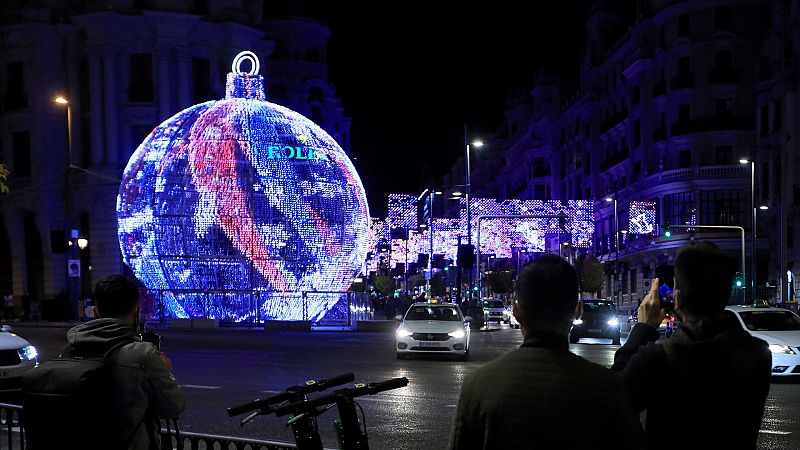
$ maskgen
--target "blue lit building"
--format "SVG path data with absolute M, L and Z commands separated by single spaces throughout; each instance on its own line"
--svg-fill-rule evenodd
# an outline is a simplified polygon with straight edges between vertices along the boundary
M 781 207 L 779 193 L 790 194 L 794 191 L 775 180 L 782 162 L 776 153 L 765 154 L 770 146 L 780 148 L 778 135 L 773 135 L 779 98 L 788 95 L 778 87 L 781 74 L 772 74 L 773 84 L 766 84 L 756 66 L 776 66 L 762 57 L 763 48 L 779 49 L 769 44 L 775 16 L 782 15 L 772 2 L 752 0 L 712 2 L 692 1 L 593 1 L 586 23 L 587 35 L 577 88 L 569 88 L 563 81 L 540 75 L 530 92 L 513 100 L 488 150 L 476 153 L 472 162 L 472 193 L 522 199 L 583 199 L 596 201 L 593 253 L 606 263 L 606 280 L 600 296 L 615 300 L 621 310 L 633 311 L 644 296 L 644 281 L 653 277 L 655 267 L 672 259 L 675 249 L 692 238 L 691 234 L 676 234 L 670 239 L 661 238 L 657 227 L 640 228 L 637 219 L 658 212 L 651 224 L 744 226 L 746 233 L 746 273 L 753 274 L 751 239 L 752 222 L 750 165 L 739 164 L 740 158 L 755 159 L 755 203 L 769 199 L 770 211 L 759 211 L 759 250 L 755 263 L 758 297 L 776 300 L 782 297 L 777 287 L 794 257 L 793 237 L 792 213 Z M 739 234 L 728 232 L 705 232 L 695 235 L 716 242 L 739 260 L 741 249 Z M 769 215 L 785 213 L 789 235 L 777 240 L 779 225 Z M 463 166 L 460 161 L 444 181 L 463 184 Z M 790 247 L 781 263 L 776 248 Z M 783 150 L 796 156 L 794 148 Z M 797 58 L 793 47 L 788 55 Z
M 122 0 L 84 1 L 53 0 L 44 2 L 1 2 L 0 11 L 0 160 L 11 168 L 10 193 L 0 200 L 0 290 L 12 290 L 18 299 L 26 290 L 41 298 L 51 298 L 67 286 L 66 258 L 80 257 L 82 268 L 82 291 L 87 292 L 98 277 L 123 270 L 117 235 L 115 203 L 122 172 L 132 152 L 157 125 L 188 106 L 225 96 L 225 76 L 235 55 L 242 50 L 253 50 L 260 58 L 269 100 L 311 118 L 349 152 L 350 121 L 328 80 L 325 56 L 329 30 L 324 23 L 297 16 L 291 9 L 261 0 L 234 1 L 212 0 L 191 2 Z M 89 242 L 84 250 L 76 251 L 72 230 Z M 52 102 L 59 95 L 69 99 L 69 126 L 66 106 Z

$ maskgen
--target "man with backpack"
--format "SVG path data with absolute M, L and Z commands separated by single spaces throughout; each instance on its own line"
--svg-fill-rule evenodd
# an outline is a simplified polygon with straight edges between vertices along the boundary
M 141 340 L 137 333 L 139 317 L 139 289 L 132 280 L 119 274 L 100 278 L 96 286 L 94 312 L 96 319 L 70 329 L 67 334 L 68 343 L 59 358 L 44 363 L 23 375 L 23 409 L 28 446 L 31 450 L 59 448 L 152 450 L 160 448 L 159 418 L 174 419 L 185 409 L 186 398 L 171 372 L 171 362 L 152 344 Z

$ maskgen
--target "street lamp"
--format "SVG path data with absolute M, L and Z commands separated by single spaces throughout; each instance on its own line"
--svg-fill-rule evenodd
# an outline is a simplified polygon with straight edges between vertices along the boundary
M 757 245 L 756 240 L 756 226 L 757 222 L 755 202 L 755 162 L 746 158 L 742 158 L 738 161 L 742 164 L 750 164 L 751 180 L 751 210 L 752 216 L 751 243 L 752 247 L 751 252 L 751 276 L 750 289 L 751 295 L 750 299 L 752 303 L 755 299 L 756 261 L 756 249 Z
M 465 189 L 467 230 L 467 239 L 468 245 L 472 245 L 471 236 L 471 184 L 470 179 L 471 179 L 470 156 L 470 144 L 467 137 L 467 126 L 465 123 L 464 128 L 464 134 L 465 154 L 466 166 Z M 478 148 L 482 147 L 484 144 L 481 140 L 476 140 L 471 143 L 474 147 Z M 471 287 L 472 278 L 471 280 L 472 270 L 468 271 L 470 275 L 469 286 Z M 470 288 L 470 298 L 472 294 L 472 290 Z M 478 260 L 478 266 L 480 263 Z
M 74 259 L 74 255 L 77 251 L 76 246 L 80 246 L 77 230 L 72 229 L 71 225 L 72 205 L 72 194 L 70 174 L 71 172 L 73 154 L 72 143 L 72 118 L 71 103 L 66 97 L 58 96 L 53 99 L 54 103 L 66 106 L 67 114 L 67 145 L 68 149 L 67 156 L 67 164 L 65 178 L 65 195 L 66 211 L 65 228 L 68 233 L 70 233 L 68 242 L 71 249 L 71 255 Z M 76 277 L 72 267 L 75 263 L 70 263 L 69 254 L 67 257 L 67 289 L 71 291 L 72 317 L 79 318 L 78 307 L 80 283 L 76 288 L 72 279 Z
M 614 220 L 614 231 L 615 253 L 614 276 L 614 288 L 616 292 L 617 302 L 617 306 L 619 309 L 621 302 L 621 290 L 617 283 L 619 276 L 618 272 L 619 266 L 619 234 L 618 211 L 618 204 L 617 199 L 609 195 L 604 198 L 605 202 L 613 202 Z

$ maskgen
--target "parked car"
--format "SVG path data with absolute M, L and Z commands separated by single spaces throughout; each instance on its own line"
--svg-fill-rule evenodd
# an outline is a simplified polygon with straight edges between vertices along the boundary
M 37 349 L 25 339 L 13 333 L 11 327 L 3 324 L 0 328 L 0 399 L 5 400 L 13 399 L 15 395 L 19 395 L 21 386 L 21 378 L 22 374 L 36 366 L 38 354 Z
M 727 319 L 738 323 L 753 336 L 766 341 L 772 354 L 772 376 L 800 376 L 800 316 L 786 309 L 766 306 L 728 306 L 725 312 Z
M 435 304 L 424 302 L 413 303 L 404 316 L 397 315 L 396 319 L 401 321 L 396 333 L 396 352 L 398 360 L 412 354 L 449 354 L 458 356 L 462 361 L 468 361 L 470 349 L 470 329 L 469 324 L 471 317 L 463 315 L 459 307 L 451 303 L 443 303 Z
M 615 346 L 620 344 L 620 326 L 616 308 L 613 302 L 601 300 L 584 299 L 579 302 L 577 318 L 574 320 L 569 336 L 570 343 L 577 343 L 582 338 L 609 338 Z

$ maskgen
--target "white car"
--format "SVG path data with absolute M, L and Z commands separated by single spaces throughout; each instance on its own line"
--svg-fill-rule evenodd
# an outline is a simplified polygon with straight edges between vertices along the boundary
M 469 344 L 470 338 L 469 316 L 464 316 L 457 305 L 450 303 L 431 303 L 419 302 L 414 304 L 407 310 L 405 317 L 397 315 L 396 319 L 401 321 L 396 333 L 396 350 L 398 359 L 413 354 L 454 354 L 464 361 L 468 360 L 470 348 Z
M 23 338 L 11 332 L 11 327 L 3 324 L 0 328 L 0 394 L 6 394 L 20 391 L 20 382 L 22 374 L 36 366 L 38 354 L 36 348 Z
M 728 320 L 735 320 L 743 326 L 751 335 L 767 342 L 772 353 L 772 376 L 800 376 L 800 317 L 793 312 L 783 308 L 752 306 L 728 306 L 725 313 Z

